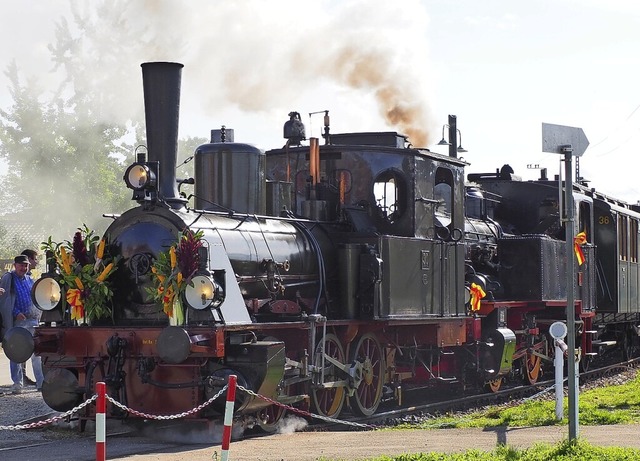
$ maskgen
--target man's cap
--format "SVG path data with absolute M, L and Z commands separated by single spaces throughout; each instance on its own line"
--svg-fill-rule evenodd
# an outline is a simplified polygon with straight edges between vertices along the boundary
M 19 255 L 14 258 L 14 264 L 29 264 L 29 260 L 27 256 L 25 255 Z

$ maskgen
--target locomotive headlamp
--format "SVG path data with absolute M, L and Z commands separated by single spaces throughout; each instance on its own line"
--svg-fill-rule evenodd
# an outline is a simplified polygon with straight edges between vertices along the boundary
M 184 293 L 184 300 L 188 306 L 195 310 L 215 309 L 219 307 L 224 299 L 224 282 L 220 283 L 219 278 L 216 274 L 212 274 L 208 269 L 208 248 L 203 246 L 198 249 L 198 270 L 187 286 Z M 220 274 L 224 277 L 224 271 Z
M 125 182 L 128 188 L 138 191 L 150 188 L 155 187 L 156 183 L 156 177 L 154 172 L 149 167 L 149 166 L 143 163 L 136 162 L 127 168 L 124 177 Z
M 62 290 L 58 280 L 59 275 L 56 270 L 56 264 L 53 252 L 49 250 L 46 253 L 46 258 L 47 272 L 42 275 L 34 284 L 31 291 L 31 296 L 33 304 L 39 309 L 43 311 L 51 311 L 57 307 L 62 296 Z
M 211 307 L 216 297 L 216 285 L 212 279 L 205 275 L 197 275 L 192 278 L 191 282 L 187 287 L 185 291 L 185 299 L 188 305 L 194 309 L 201 310 Z
M 43 311 L 49 311 L 54 309 L 60 301 L 61 297 L 61 289 L 60 285 L 56 279 L 50 276 L 44 276 L 35 282 L 32 291 L 32 301 L 37 308 Z

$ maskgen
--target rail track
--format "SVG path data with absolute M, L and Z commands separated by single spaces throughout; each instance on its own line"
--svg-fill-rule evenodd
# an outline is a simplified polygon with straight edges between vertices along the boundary
M 534 385 L 512 385 L 495 392 L 467 395 L 463 397 L 457 396 L 431 402 L 405 405 L 399 408 L 380 411 L 372 416 L 364 417 L 348 417 L 343 419 L 349 422 L 377 426 L 393 426 L 406 421 L 406 418 L 414 417 L 429 418 L 448 412 L 467 411 L 478 408 L 510 402 L 516 404 L 527 398 L 539 395 L 553 397 L 555 390 L 555 379 L 537 381 Z M 640 358 L 599 366 L 580 373 L 579 382 L 581 387 L 597 386 L 599 380 L 615 374 L 638 368 L 640 364 Z M 328 423 L 312 424 L 309 430 L 339 430 L 341 424 Z M 415 395 L 411 400 L 420 400 Z M 565 377 L 565 392 L 566 390 L 566 375 Z M 341 426 L 348 429 L 348 426 Z

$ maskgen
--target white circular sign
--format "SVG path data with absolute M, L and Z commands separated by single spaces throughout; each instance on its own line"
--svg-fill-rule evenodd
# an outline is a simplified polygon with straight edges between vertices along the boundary
M 567 334 L 567 327 L 565 323 L 563 322 L 557 321 L 559 322 L 555 322 L 549 327 L 549 332 L 552 337 L 553 338 L 557 340 L 564 339 Z

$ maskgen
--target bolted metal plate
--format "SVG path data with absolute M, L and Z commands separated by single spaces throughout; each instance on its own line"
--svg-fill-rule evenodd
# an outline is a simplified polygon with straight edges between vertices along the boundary
M 177 326 L 169 326 L 162 331 L 158 337 L 157 344 L 157 351 L 161 359 L 168 363 L 176 364 L 184 362 L 190 353 L 191 341 L 189 334 L 182 328 Z
M 75 374 L 71 371 L 67 369 L 49 369 L 46 373 L 42 389 L 42 395 L 46 404 L 54 410 L 63 412 L 70 410 L 79 404 L 82 400 L 84 389 L 79 387 L 79 382 Z
M 27 329 L 20 327 L 13 327 L 7 331 L 7 332 L 2 343 L 5 354 L 12 362 L 23 363 L 29 359 L 33 353 L 34 349 L 34 340 L 32 334 Z

